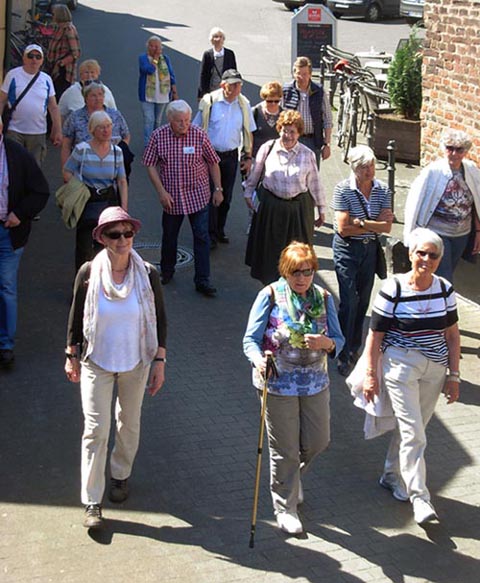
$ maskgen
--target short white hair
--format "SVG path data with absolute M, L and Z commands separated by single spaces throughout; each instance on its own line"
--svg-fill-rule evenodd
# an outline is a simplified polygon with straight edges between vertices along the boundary
M 147 49 L 148 47 L 148 46 L 152 41 L 159 42 L 161 46 L 162 45 L 162 41 L 160 37 L 156 35 L 152 35 L 147 39 L 146 44 Z
M 89 133 L 93 136 L 94 131 L 98 126 L 103 124 L 106 122 L 113 126 L 112 118 L 103 110 L 99 110 L 101 111 L 96 111 L 91 114 L 89 120 L 88 125 L 88 129 Z
M 446 129 L 442 135 L 441 143 L 443 147 L 450 146 L 458 147 L 463 148 L 466 152 L 471 148 L 472 142 L 466 132 L 460 130 L 454 129 Z
M 175 114 L 180 113 L 187 113 L 192 115 L 192 109 L 186 101 L 182 100 L 175 100 L 170 102 L 167 106 L 166 111 L 166 116 L 169 121 Z
M 352 171 L 355 172 L 358 167 L 366 166 L 372 163 L 372 161 L 375 162 L 375 155 L 373 151 L 370 147 L 364 145 L 360 145 L 353 148 L 349 151 L 348 160 Z
M 214 36 L 215 36 L 219 35 L 223 37 L 224 41 L 226 40 L 226 36 L 224 31 L 219 27 L 213 27 L 210 32 L 209 35 L 209 39 L 211 43 L 212 41 Z
M 418 227 L 411 232 L 408 238 L 409 253 L 413 253 L 419 246 L 426 244 L 431 244 L 435 246 L 441 258 L 443 257 L 444 251 L 444 245 L 443 241 L 439 235 L 430 229 Z

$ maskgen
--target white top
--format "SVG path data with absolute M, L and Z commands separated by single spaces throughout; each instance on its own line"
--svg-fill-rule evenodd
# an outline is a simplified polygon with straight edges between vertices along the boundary
M 109 372 L 124 372 L 132 370 L 137 366 L 141 359 L 140 346 L 140 309 L 137 295 L 135 289 L 123 300 L 108 300 L 105 296 L 102 288 L 100 288 L 98 302 L 98 316 L 95 343 L 94 348 L 89 357 L 96 365 Z
M 49 98 L 56 95 L 51 77 L 42 71 L 39 76 L 33 85 L 22 99 L 13 113 L 9 126 L 9 130 L 24 134 L 38 135 L 47 133 L 46 116 Z M 7 94 L 9 104 L 12 105 L 35 75 L 27 73 L 22 67 L 17 67 L 8 72 L 1 87 L 2 91 Z
M 58 104 L 63 121 L 71 112 L 84 107 L 85 103 L 82 93 L 82 87 L 80 82 L 76 82 L 66 90 L 61 96 Z M 110 89 L 105 85 L 103 85 L 105 92 L 105 99 L 104 104 L 105 106 L 113 109 L 117 109 L 116 102 Z

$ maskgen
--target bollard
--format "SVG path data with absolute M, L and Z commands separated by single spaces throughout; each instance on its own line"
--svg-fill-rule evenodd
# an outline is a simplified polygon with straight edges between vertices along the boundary
M 367 134 L 366 136 L 367 140 L 367 144 L 373 151 L 374 143 L 374 117 L 372 113 L 368 113 L 370 114 L 367 117 L 367 123 L 366 128 Z
M 395 140 L 389 140 L 387 148 L 388 158 L 387 166 L 388 180 L 388 186 L 392 193 L 392 209 L 395 215 L 395 205 L 394 201 L 395 197 L 395 148 L 396 150 Z

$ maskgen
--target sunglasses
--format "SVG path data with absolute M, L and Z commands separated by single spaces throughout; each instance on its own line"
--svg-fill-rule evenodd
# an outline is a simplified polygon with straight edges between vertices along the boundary
M 265 99 L 266 103 L 272 103 L 276 104 L 280 103 L 281 100 L 272 100 L 266 99 L 266 101 Z
M 38 60 L 42 60 L 43 56 L 37 53 L 29 53 L 28 55 L 27 53 L 27 58 L 32 60 L 34 59 Z
M 461 154 L 462 153 L 465 151 L 465 148 L 461 147 L 457 147 L 449 145 L 446 145 L 445 147 L 447 151 L 452 152 L 453 154 L 453 152 Z
M 428 256 L 431 260 L 437 260 L 441 257 L 440 256 L 438 253 L 430 252 L 422 250 L 417 250 L 414 252 L 418 255 L 417 256 L 424 258 Z
M 132 229 L 124 232 L 115 231 L 109 232 L 104 232 L 103 235 L 110 239 L 115 240 L 121 239 L 122 235 L 125 239 L 129 239 L 134 237 L 135 233 Z
M 300 270 L 296 270 L 292 272 L 293 277 L 298 278 L 302 276 L 307 277 L 309 277 L 313 275 L 314 271 L 313 267 L 308 269 Z

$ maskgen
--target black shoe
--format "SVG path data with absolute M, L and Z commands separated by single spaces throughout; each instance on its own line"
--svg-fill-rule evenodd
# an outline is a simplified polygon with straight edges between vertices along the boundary
M 101 506 L 97 504 L 92 504 L 85 507 L 85 518 L 84 516 L 83 527 L 91 529 L 97 529 L 103 527 L 104 521 L 102 515 Z
M 166 285 L 171 281 L 173 277 L 173 273 L 170 274 L 166 273 L 162 273 L 161 276 L 161 281 L 162 285 Z
M 9 349 L 0 349 L 0 367 L 4 367 L 6 368 L 12 366 L 15 360 L 13 350 Z
M 110 501 L 116 503 L 122 503 L 129 497 L 128 479 L 119 480 L 117 479 L 111 478 L 110 488 L 108 496 Z
M 219 234 L 217 238 L 218 242 L 223 244 L 227 244 L 230 242 L 229 237 L 228 237 L 224 234 Z
M 203 283 L 205 284 L 196 284 L 196 291 L 208 297 L 213 297 L 215 296 L 217 291 L 216 288 L 207 283 Z
M 338 366 L 337 364 L 338 371 L 340 375 L 346 377 L 349 375 L 353 368 L 352 364 L 350 362 L 342 361 L 338 361 Z

